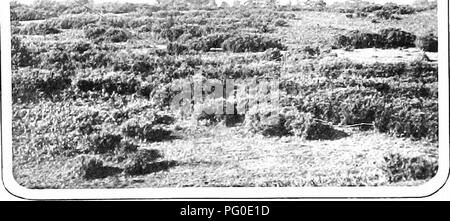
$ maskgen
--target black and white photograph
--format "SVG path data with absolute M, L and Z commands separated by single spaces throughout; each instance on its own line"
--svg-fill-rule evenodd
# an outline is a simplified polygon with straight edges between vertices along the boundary
M 427 184 L 439 172 L 440 152 L 440 81 L 448 79 L 448 72 L 440 72 L 439 65 L 449 59 L 439 57 L 438 2 L 434 0 L 177 0 L 131 0 L 127 1 L 83 0 L 13 0 L 9 4 L 11 55 L 11 73 L 2 73 L 2 81 L 10 75 L 10 91 L 1 90 L 2 95 L 11 93 L 11 104 L 2 103 L 2 111 L 10 104 L 11 142 L 2 141 L 2 147 L 12 151 L 12 173 L 15 183 L 27 189 L 64 189 L 209 188 L 242 187 L 260 188 L 315 187 L 417 187 Z

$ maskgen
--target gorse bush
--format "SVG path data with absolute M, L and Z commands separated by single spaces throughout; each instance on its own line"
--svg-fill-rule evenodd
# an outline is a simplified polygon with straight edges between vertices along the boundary
M 82 78 L 77 80 L 76 85 L 79 90 L 83 92 L 93 91 L 97 91 L 111 94 L 115 93 L 123 95 L 132 94 L 136 93 L 140 88 L 141 83 L 136 79 L 134 75 L 130 74 L 113 72 L 108 74 L 103 73 L 93 74 L 86 78 Z
M 172 132 L 167 126 L 174 122 L 174 117 L 167 115 L 159 115 L 161 114 L 151 112 L 149 118 L 142 119 L 142 118 L 137 119 L 135 118 L 130 119 L 123 123 L 121 127 L 122 129 L 122 133 L 126 136 L 136 138 L 150 142 L 154 142 L 166 140 L 171 138 Z
M 387 48 L 410 47 L 414 47 L 415 45 L 416 36 L 411 33 L 403 31 L 399 29 L 390 28 L 388 29 L 383 29 L 378 33 L 366 33 L 358 31 L 352 31 L 345 35 L 340 35 L 336 36 L 335 41 L 335 46 L 339 48 L 346 47 L 352 47 L 356 49 L 365 48 Z
M 131 34 L 129 32 L 122 29 L 116 28 L 106 28 L 101 26 L 99 27 L 91 27 L 84 30 L 86 38 L 91 39 L 97 41 L 107 40 L 115 43 L 120 42 L 125 42 L 129 39 Z
M 427 35 L 421 36 L 417 38 L 416 43 L 416 47 L 428 52 L 438 52 L 438 37 L 433 34 L 429 34 Z
M 185 30 L 183 27 L 172 27 L 170 28 L 169 28 L 161 30 L 160 35 L 163 38 L 167 39 L 172 42 L 172 41 L 176 41 L 178 38 L 184 34 Z
M 125 162 L 124 171 L 126 174 L 131 175 L 141 175 L 153 172 L 159 168 L 154 167 L 158 165 L 155 161 L 163 156 L 161 154 L 159 151 L 155 150 L 141 149 L 143 150 L 139 150 L 134 154 L 130 155 L 129 159 Z
M 120 29 L 109 29 L 104 33 L 106 37 L 106 39 L 107 39 L 112 42 L 126 42 L 130 37 L 130 33 L 124 30 Z
M 339 48 L 344 47 L 352 47 L 356 49 L 365 48 L 379 48 L 384 46 L 382 36 L 378 34 L 374 33 L 363 33 L 359 31 L 352 31 L 345 35 L 339 35 L 336 37 L 336 41 L 335 45 Z
M 387 132 L 400 137 L 410 137 L 414 139 L 426 138 L 435 143 L 438 139 L 438 107 L 437 102 L 421 102 L 415 99 L 410 100 L 398 98 L 388 105 L 385 105 L 377 114 L 377 118 L 375 122 L 376 128 L 381 132 Z
M 120 148 L 122 139 L 122 136 L 117 134 L 105 133 L 94 133 L 89 136 L 88 141 L 88 150 L 96 154 L 100 154 L 111 153 Z
M 397 29 L 393 28 L 389 28 L 387 29 L 383 29 L 379 31 L 379 32 L 381 36 L 383 40 L 384 38 L 384 47 L 388 48 L 409 47 L 414 47 L 415 45 L 414 43 L 416 39 L 416 36 L 411 33 Z
M 12 66 L 15 67 L 24 67 L 30 65 L 33 58 L 32 59 L 32 54 L 28 48 L 24 45 L 19 37 L 13 35 L 11 39 L 11 54 Z
M 105 34 L 106 30 L 106 28 L 102 27 L 97 27 L 93 26 L 85 29 L 84 31 L 86 38 L 91 39 L 96 39 L 101 37 Z
M 265 136 L 285 136 L 294 135 L 309 140 L 316 140 L 331 139 L 336 136 L 336 132 L 332 126 L 316 121 L 311 113 L 301 112 L 294 108 L 275 108 L 270 105 L 264 105 L 260 106 L 255 106 L 248 111 L 245 116 L 245 124 L 252 132 L 259 133 Z
M 288 26 L 288 22 L 286 20 L 282 19 L 279 19 L 275 21 L 274 25 L 280 27 L 286 27 Z
M 27 25 L 20 28 L 19 29 L 19 33 L 23 35 L 42 35 L 57 34 L 61 33 L 61 31 L 55 27 L 51 26 L 52 25 L 47 23 L 43 22 L 45 23 L 33 23 L 27 24 Z
M 238 53 L 243 52 L 261 52 L 266 50 L 270 48 L 276 48 L 281 50 L 285 50 L 285 46 L 278 39 L 274 39 L 257 35 L 237 35 L 229 38 L 225 40 L 222 44 L 222 48 L 227 51 Z
M 202 37 L 189 40 L 187 42 L 188 47 L 193 50 L 207 52 L 211 50 L 213 48 L 221 48 L 224 41 L 228 39 L 231 35 L 226 33 L 213 33 L 215 34 L 210 34 L 206 36 L 202 36 Z
M 188 46 L 174 42 L 170 42 L 167 46 L 167 50 L 168 54 L 173 55 L 178 55 L 182 54 L 187 51 L 189 50 Z
M 104 177 L 104 162 L 100 159 L 99 158 L 82 155 L 77 157 L 74 161 L 75 165 L 70 168 L 70 170 L 73 176 L 78 178 L 87 179 L 95 179 L 99 178 Z
M 438 162 L 424 157 L 412 157 L 404 156 L 399 153 L 389 153 L 384 156 L 384 162 L 382 166 L 383 170 L 387 176 L 389 182 L 398 182 L 408 180 L 422 180 L 429 179 L 433 178 L 436 174 L 438 170 Z
M 35 66 L 46 69 L 55 69 L 67 71 L 74 71 L 74 69 L 95 68 L 103 68 L 111 65 L 112 59 L 111 52 L 117 51 L 114 47 L 102 45 L 96 45 L 88 43 L 76 42 L 65 44 L 57 44 L 50 46 L 39 53 L 36 59 L 34 67 Z
M 11 21 L 24 21 L 39 20 L 46 19 L 57 16 L 63 12 L 63 11 L 68 8 L 59 3 L 54 4 L 49 1 L 42 1 L 37 4 L 29 5 L 22 4 L 15 2 L 11 2 L 10 6 L 11 12 Z
M 30 71 L 30 69 L 25 69 L 17 72 L 13 74 L 12 79 L 12 92 L 13 100 L 17 101 L 20 100 L 25 101 L 34 99 L 40 97 L 51 97 L 58 94 L 61 91 L 71 86 L 71 81 L 70 77 L 60 73 L 52 73 L 47 71 L 37 70 Z
M 283 55 L 282 55 L 280 50 L 277 48 L 271 48 L 266 50 L 264 55 L 264 59 L 266 59 L 270 61 L 281 61 Z

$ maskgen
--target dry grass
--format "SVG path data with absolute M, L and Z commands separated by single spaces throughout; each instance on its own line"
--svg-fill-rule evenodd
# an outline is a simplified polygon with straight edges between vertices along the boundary
M 88 187 L 93 188 L 106 187 L 207 187 L 234 186 L 366 186 L 391 185 L 382 170 L 383 156 L 389 152 L 397 152 L 407 156 L 416 156 L 421 155 L 437 160 L 437 144 L 429 144 L 425 142 L 394 138 L 374 131 L 363 132 L 355 130 L 344 129 L 350 136 L 342 139 L 330 141 L 306 141 L 296 137 L 270 138 L 249 134 L 240 129 L 226 127 L 220 125 L 213 127 L 200 127 L 183 132 L 184 138 L 171 141 L 148 144 L 143 144 L 142 148 L 154 150 L 159 150 L 164 157 L 162 160 L 168 162 L 176 162 L 176 166 L 154 173 L 138 176 L 129 177 L 122 174 L 117 174 L 104 179 L 90 180 L 75 180 L 65 179 L 60 175 L 55 176 L 52 171 L 58 171 L 64 166 L 47 162 L 36 165 L 27 165 L 27 169 L 22 169 L 21 176 L 17 178 L 18 182 L 28 187 L 42 187 L 73 188 Z M 417 185 L 427 181 L 418 181 L 404 182 L 403 185 Z

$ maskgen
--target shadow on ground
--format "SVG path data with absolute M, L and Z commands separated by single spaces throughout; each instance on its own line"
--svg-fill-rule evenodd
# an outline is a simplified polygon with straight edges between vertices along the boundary
M 104 167 L 98 168 L 93 171 L 90 173 L 86 174 L 85 178 L 88 180 L 97 179 L 101 179 L 118 174 L 122 172 L 124 170 L 122 169 L 117 167 L 105 166 Z

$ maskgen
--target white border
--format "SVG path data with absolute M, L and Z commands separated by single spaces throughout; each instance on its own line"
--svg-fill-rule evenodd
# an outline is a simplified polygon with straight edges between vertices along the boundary
M 413 187 L 287 187 L 283 188 L 269 187 L 256 188 L 244 187 L 216 188 L 212 187 L 200 188 L 151 188 L 129 189 L 28 189 L 18 184 L 13 177 L 12 170 L 12 109 L 11 76 L 11 65 L 10 46 L 11 42 L 9 1 L 0 1 L 1 43 L 2 51 L 1 55 L 2 91 L 2 137 L 2 181 L 8 192 L 18 197 L 29 199 L 156 199 L 232 199 L 236 200 L 247 199 L 278 199 L 311 198 L 392 198 L 404 197 L 411 198 L 430 196 L 444 186 L 449 174 L 449 113 L 448 109 L 449 105 L 448 42 L 448 19 L 447 15 L 448 1 L 438 1 L 439 47 L 439 170 L 436 176 L 424 185 Z

